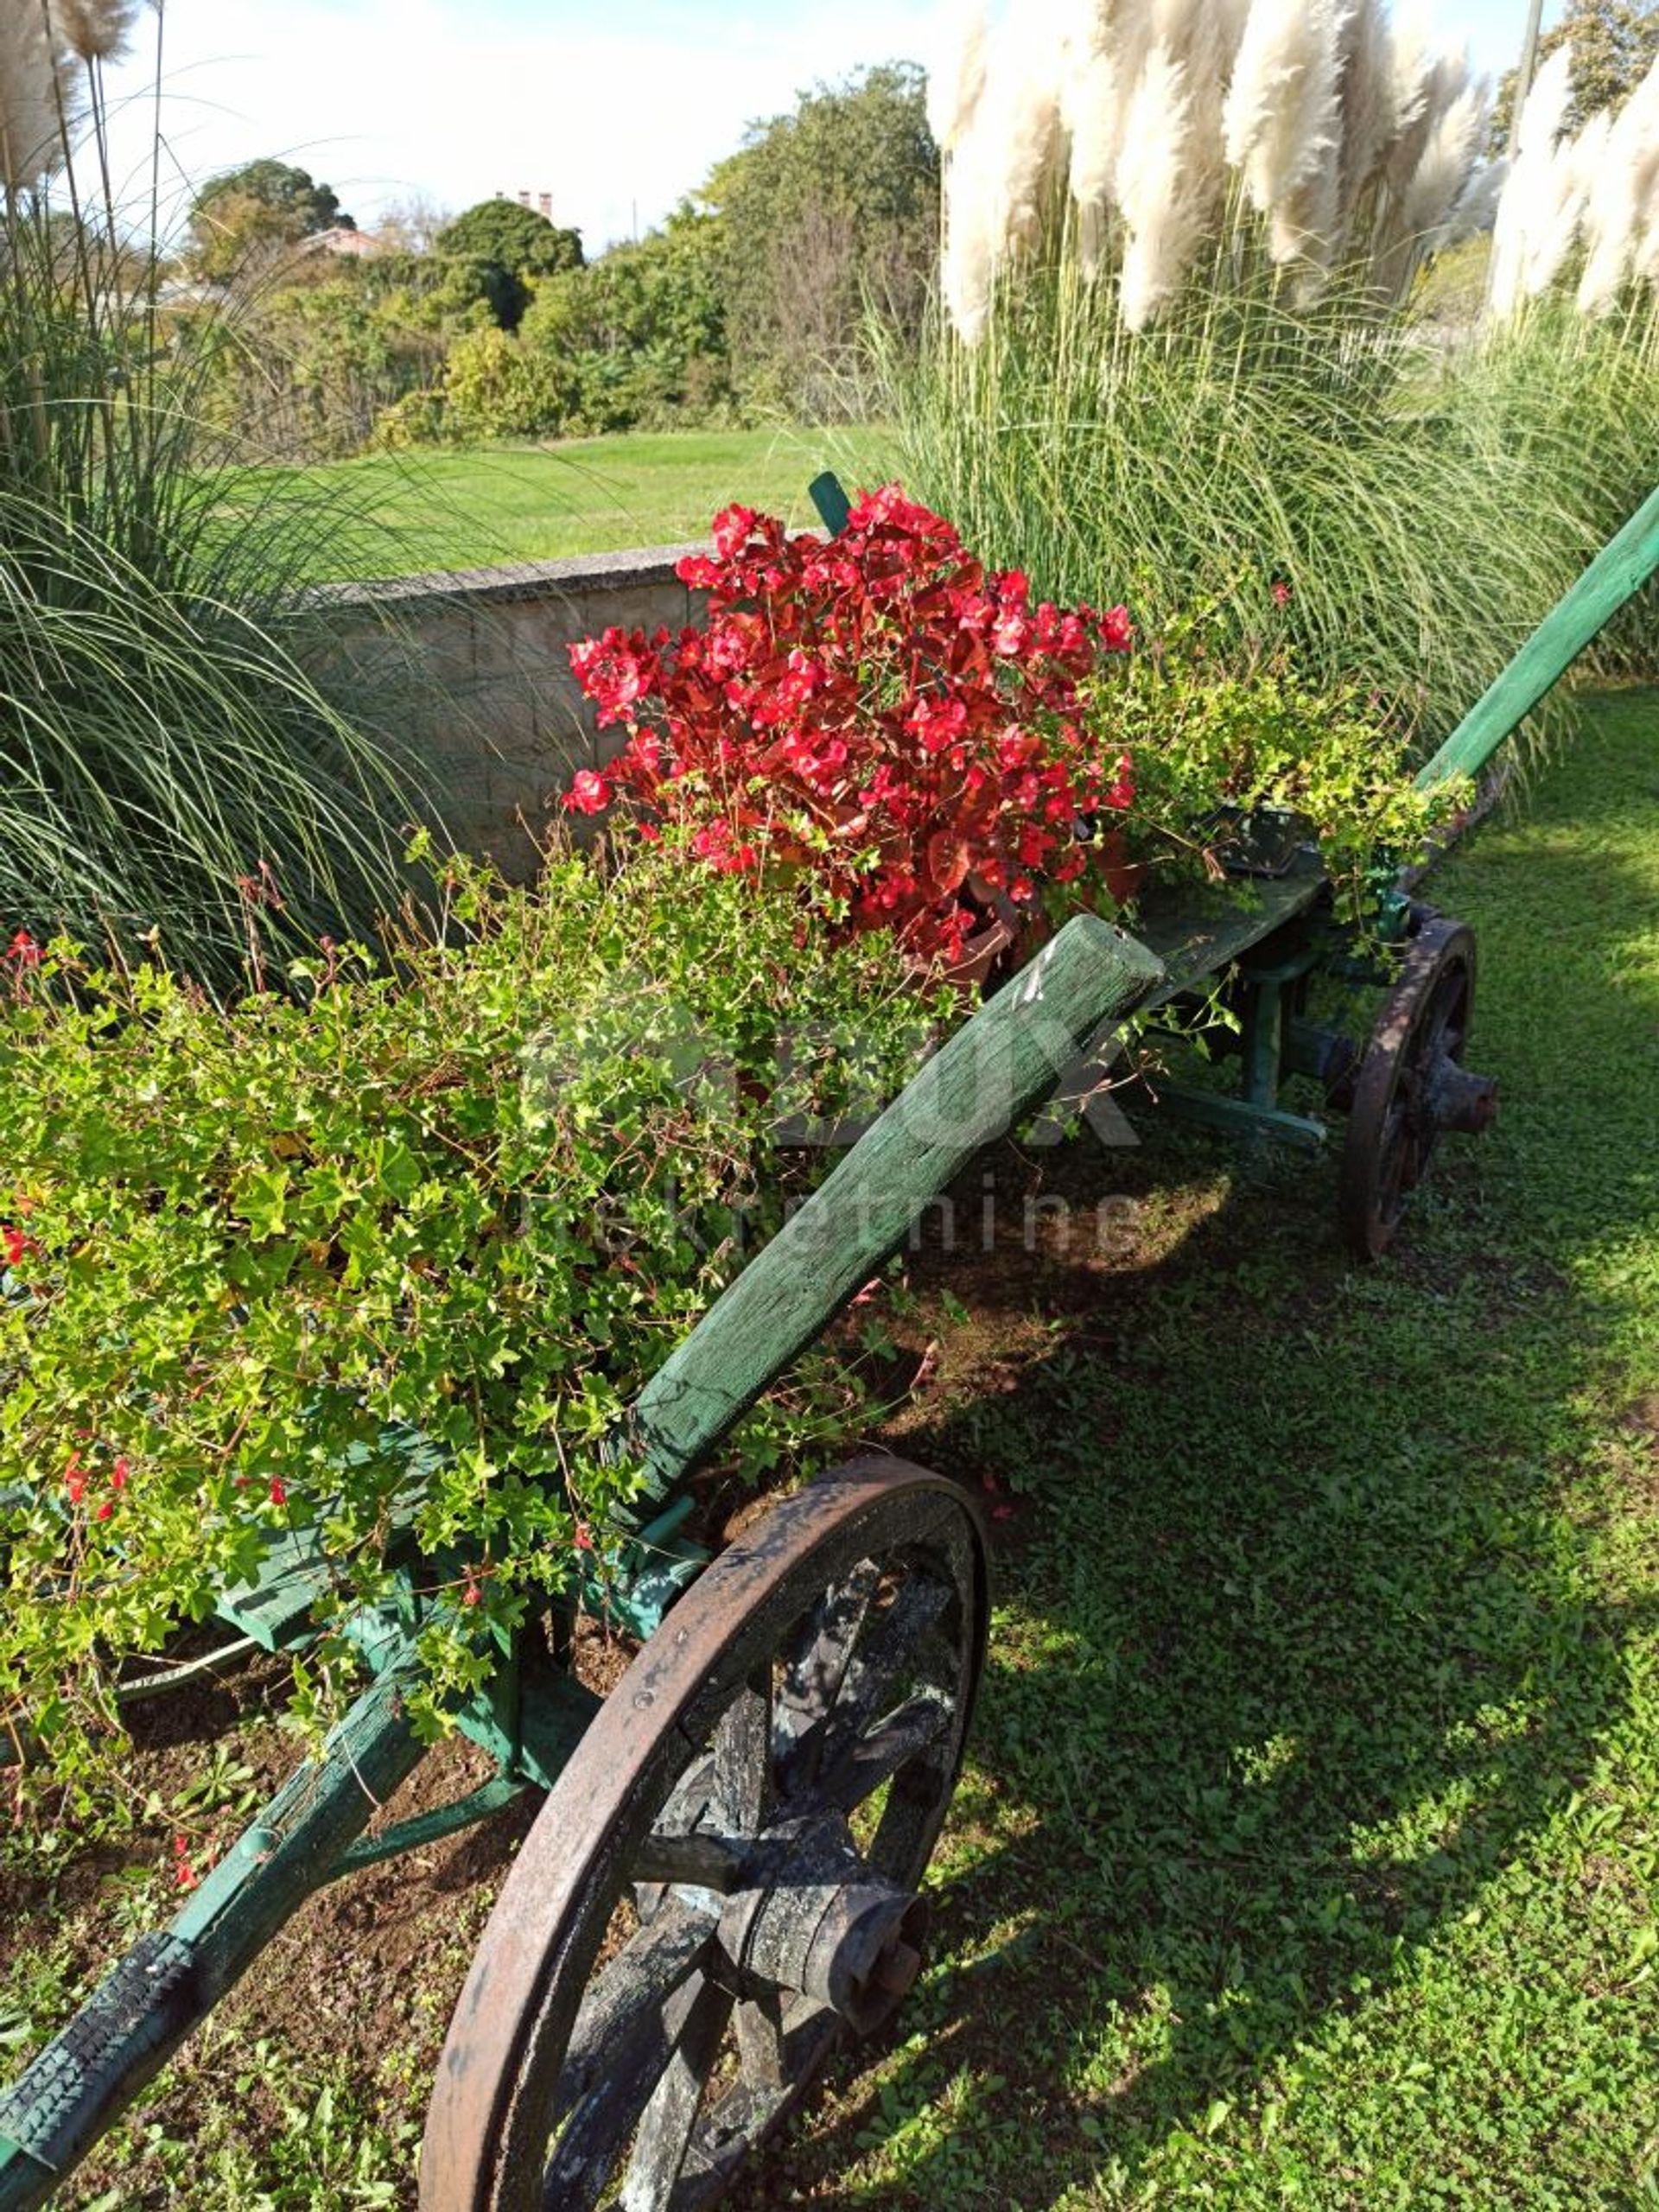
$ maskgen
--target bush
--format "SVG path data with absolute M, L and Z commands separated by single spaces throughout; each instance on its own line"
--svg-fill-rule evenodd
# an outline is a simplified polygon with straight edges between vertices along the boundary
M 405 394 L 378 414 L 369 439 L 372 449 L 397 452 L 442 442 L 450 435 L 444 392 L 440 389 L 423 389 Z
M 1429 832 L 1470 797 L 1460 779 L 1421 793 L 1411 783 L 1408 739 L 1378 716 L 1376 702 L 1354 686 L 1316 688 L 1300 676 L 1281 637 L 1257 639 L 1248 667 L 1230 669 L 1210 646 L 1211 632 L 1235 638 L 1236 626 L 1212 608 L 1207 619 L 1185 619 L 1135 659 L 1120 679 L 1084 702 L 1084 720 L 1133 764 L 1133 802 L 1122 818 L 1125 860 L 1169 874 L 1211 879 L 1219 874 L 1222 853 L 1238 836 L 1238 819 L 1267 809 L 1295 817 L 1303 835 L 1317 840 L 1344 918 L 1363 926 L 1401 863 L 1418 857 Z M 1275 606 L 1287 621 L 1292 594 L 1281 583 Z
M 667 850 L 609 876 L 583 858 L 554 857 L 539 894 L 509 892 L 474 872 L 454 876 L 444 930 L 397 942 L 391 968 L 327 942 L 288 972 L 292 995 L 253 996 L 219 1013 L 161 966 L 99 971 L 64 944 L 11 958 L 0 1082 L 0 1548 L 9 1545 L 8 1599 L 0 1629 L 0 1732 L 33 1738 L 46 1774 L 89 1789 L 119 1751 L 109 1685 L 127 1655 L 157 1652 L 291 1528 L 315 1526 L 334 1577 L 326 1620 L 391 1594 L 401 1560 L 423 1590 L 424 1722 L 487 1671 L 490 1637 L 582 1581 L 597 1603 L 623 1537 L 610 1516 L 635 1494 L 621 1422 L 628 1402 L 782 1213 L 786 1171 L 777 1134 L 795 1111 L 844 1111 L 858 1072 L 890 1092 L 925 1049 L 927 1016 L 879 944 L 836 950 L 811 922 Z M 733 1438 L 728 1464 L 748 1474 L 840 1440 L 860 1413 L 860 1392 L 825 1356 L 811 1354 Z M 334 1639 L 303 1657 L 302 1713 L 316 1713 L 352 1671 Z
M 714 520 L 715 556 L 693 556 L 678 564 L 683 581 L 709 594 L 709 628 L 653 638 L 615 629 L 570 649 L 572 664 L 602 724 L 625 722 L 630 743 L 605 773 L 579 776 L 567 803 L 594 811 L 626 790 L 647 817 L 690 825 L 692 853 L 719 871 L 758 874 L 793 886 L 840 928 L 892 931 L 917 963 L 962 961 L 969 938 L 1007 908 L 1029 913 L 1048 892 L 1061 906 L 1101 883 L 1095 845 L 1073 834 L 1080 822 L 1128 804 L 1128 760 L 1082 731 L 1079 685 L 1129 639 L 1125 613 L 1033 605 L 1023 575 L 986 573 L 948 524 L 887 486 L 859 502 L 836 538 L 786 537 L 781 522 L 734 506 Z
M 554 433 L 563 425 L 575 393 L 568 368 L 559 361 L 530 353 L 506 332 L 492 327 L 465 333 L 450 345 L 444 372 L 444 411 L 448 434 L 460 440 L 481 440 Z

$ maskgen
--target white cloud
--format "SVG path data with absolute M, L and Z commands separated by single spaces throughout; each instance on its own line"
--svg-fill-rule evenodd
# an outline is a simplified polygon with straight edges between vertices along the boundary
M 657 219 L 739 142 L 747 121 L 789 108 L 799 86 L 920 49 L 931 0 L 848 0 L 833 10 L 751 3 L 669 8 L 643 0 L 617 12 L 612 29 L 591 5 L 542 5 L 532 16 L 505 0 L 168 0 L 162 109 L 174 197 L 214 172 L 266 154 L 296 162 L 334 186 L 346 206 L 367 223 L 381 204 L 417 193 L 456 209 L 497 191 L 551 191 L 556 220 L 579 225 L 591 250 Z M 147 189 L 154 56 L 137 54 L 116 77 L 118 169 Z

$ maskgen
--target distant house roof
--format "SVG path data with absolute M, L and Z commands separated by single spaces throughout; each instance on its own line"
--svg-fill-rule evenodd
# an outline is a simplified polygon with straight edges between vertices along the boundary
M 311 235 L 301 241 L 303 250 L 308 251 L 326 251 L 334 254 L 357 257 L 371 256 L 381 251 L 381 241 L 372 234 L 352 228 L 335 226 Z

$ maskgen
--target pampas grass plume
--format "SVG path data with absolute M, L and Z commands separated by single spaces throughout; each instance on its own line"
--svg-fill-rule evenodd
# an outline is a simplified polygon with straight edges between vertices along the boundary
M 1659 213 L 1659 61 L 1658 58 L 1624 105 L 1612 126 L 1601 172 L 1589 179 L 1584 220 L 1587 250 L 1576 302 L 1586 313 L 1599 315 L 1611 308 L 1639 251 L 1644 221 Z
M 1120 309 L 1125 324 L 1133 332 L 1145 327 L 1175 296 L 1205 235 L 1206 218 L 1199 150 L 1195 145 L 1186 67 L 1160 44 L 1150 53 L 1128 107 L 1123 145 L 1116 169 L 1116 193 L 1128 234 L 1121 273 Z
M 65 157 L 60 101 L 60 82 L 57 58 L 48 38 L 44 15 L 34 0 L 5 0 L 0 6 L 0 186 L 11 194 L 31 188 L 48 173 L 60 167 Z
M 48 0 L 53 25 L 71 51 L 83 62 L 90 64 L 118 57 L 127 46 L 137 11 L 137 0 Z
M 1342 11 L 1337 0 L 1252 0 L 1224 111 L 1224 144 L 1227 161 L 1242 173 L 1251 204 L 1269 219 L 1271 251 L 1275 261 L 1323 263 L 1335 251 L 1338 194 L 1338 152 L 1341 130 L 1338 34 Z
M 949 12 L 935 66 L 929 68 L 926 90 L 926 116 L 932 134 L 942 152 L 950 152 L 966 131 L 983 95 L 986 77 L 988 29 L 984 7 L 974 0 L 965 9 L 956 0 Z
M 1571 94 L 1572 48 L 1565 43 L 1542 64 L 1529 93 L 1516 133 L 1513 162 L 1499 200 L 1495 220 L 1488 297 L 1491 313 L 1501 317 L 1512 313 L 1520 302 L 1530 257 L 1554 218 L 1557 190 L 1556 148 Z

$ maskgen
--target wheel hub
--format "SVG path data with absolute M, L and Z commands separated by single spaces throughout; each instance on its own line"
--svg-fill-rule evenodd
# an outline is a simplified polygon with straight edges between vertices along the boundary
M 842 1817 L 829 1815 L 769 1830 L 747 1867 L 745 1885 L 726 1898 L 719 1922 L 717 1944 L 740 1991 L 748 1995 L 781 1989 L 829 2005 L 861 2037 L 878 2028 L 897 2007 L 919 1971 L 929 1910 L 921 1896 L 887 1879 L 864 1864 Z

